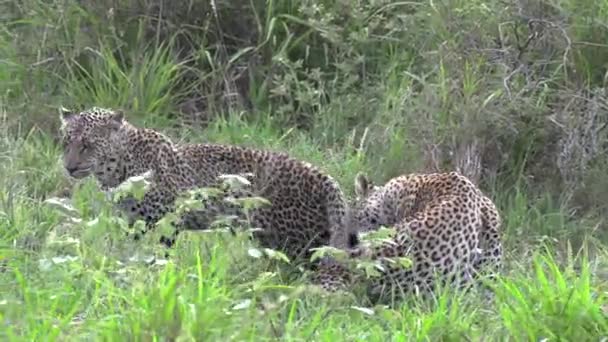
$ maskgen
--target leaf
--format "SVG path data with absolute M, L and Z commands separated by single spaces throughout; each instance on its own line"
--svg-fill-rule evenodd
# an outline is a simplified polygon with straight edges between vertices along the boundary
M 76 224 L 80 224 L 82 221 L 82 219 L 74 217 L 70 217 L 69 220 L 71 223 Z
M 244 188 L 242 187 L 247 186 L 251 185 L 250 181 L 246 178 L 238 174 L 223 174 L 218 177 L 222 180 L 224 184 L 228 185 L 230 189 L 237 188 Z
M 229 60 L 229 64 L 231 64 L 233 63 L 241 57 L 241 56 L 254 49 L 254 48 L 250 46 L 237 51 Z
M 360 234 L 360 239 L 363 241 L 368 241 L 370 242 L 380 240 L 392 240 L 392 238 L 396 233 L 396 232 L 395 228 L 391 228 L 381 227 L 379 229 L 372 231 L 365 232 Z
M 330 246 L 323 246 L 321 247 L 313 248 L 310 250 L 314 251 L 310 258 L 311 262 L 313 262 L 324 257 L 329 255 L 330 256 L 334 257 L 339 260 L 343 260 L 345 259 L 347 255 L 346 251 Z
M 156 265 L 163 266 L 168 264 L 168 260 L 164 259 L 156 259 L 154 263 Z
M 186 211 L 189 210 L 200 210 L 204 208 L 203 202 L 200 200 L 188 198 L 184 199 L 179 199 L 176 204 L 177 210 L 177 211 L 181 213 Z
M 228 197 L 223 200 L 229 203 L 234 204 L 247 210 L 252 209 L 259 208 L 265 205 L 270 206 L 271 202 L 264 198 L 256 196 L 246 197 L 240 198 Z
M 256 258 L 261 258 L 263 254 L 262 253 L 259 249 L 253 248 L 249 248 L 248 250 L 248 254 L 252 257 L 258 259 Z
M 86 224 L 87 227 L 92 227 L 96 226 L 99 222 L 99 218 L 97 217 L 92 220 L 88 221 Z
M 48 244 L 51 245 L 55 244 L 58 245 L 76 245 L 80 244 L 80 240 L 72 237 L 66 237 L 62 239 L 58 239 L 55 237 L 49 232 L 49 239 Z
M 380 263 L 367 261 L 361 261 L 363 262 L 358 262 L 356 266 L 357 269 L 363 269 L 365 273 L 367 278 L 374 277 L 379 277 L 382 275 L 379 271 L 384 271 L 384 269 Z
M 290 263 L 290 261 L 288 257 L 283 253 L 282 252 L 266 248 L 265 247 L 264 251 L 271 259 L 280 260 L 278 261 L 283 261 L 286 263 Z
M 481 108 L 485 108 L 495 97 L 498 97 L 502 95 L 502 89 L 498 89 L 489 95 L 483 102 Z
M 412 267 L 413 263 L 413 262 L 410 258 L 404 257 L 396 257 L 398 264 L 404 268 L 408 269 Z
M 383 261 L 391 263 L 393 265 L 397 265 L 403 267 L 408 268 L 411 266 L 412 262 L 409 258 L 405 257 L 393 257 L 389 258 L 387 257 L 383 257 L 382 259 Z
M 276 273 L 272 272 L 263 272 L 252 282 L 252 286 L 254 291 L 257 291 L 263 288 L 270 280 L 276 276 Z
M 66 256 L 59 256 L 53 257 L 50 259 L 45 258 L 39 260 L 39 266 L 40 270 L 45 271 L 49 271 L 52 267 L 53 265 L 62 264 L 68 262 L 72 262 L 78 260 L 78 257 L 74 256 L 64 255 Z
M 161 227 L 173 227 L 173 223 L 175 222 L 179 222 L 180 218 L 177 214 L 173 212 L 169 212 L 163 217 L 157 221 L 156 226 Z M 144 225 L 145 227 L 145 222 Z
M 40 270 L 45 271 L 46 271 L 50 270 L 53 264 L 50 260 L 46 259 L 40 259 L 39 262 L 39 266 Z
M 149 171 L 141 175 L 131 177 L 126 180 L 117 187 L 114 191 L 114 200 L 117 201 L 122 197 L 131 195 L 137 200 L 141 200 L 150 186 L 150 181 L 148 180 L 153 172 Z
M 51 258 L 52 262 L 55 264 L 60 264 L 68 262 L 76 261 L 78 258 L 79 257 L 66 255 L 67 256 L 59 256 Z
M 217 197 L 223 193 L 223 190 L 218 188 L 212 187 L 202 187 L 197 189 L 189 190 L 188 193 L 190 198 L 194 198 L 196 199 L 200 198 L 204 199 L 213 198 Z
M 155 262 L 155 257 L 151 255 L 149 256 L 142 256 L 138 254 L 136 254 L 129 258 L 129 261 L 134 262 L 142 262 L 149 265 Z
M 264 231 L 264 229 L 262 228 L 249 228 L 245 231 L 249 233 L 260 232 Z
M 145 231 L 146 225 L 145 221 L 139 219 L 134 222 L 132 230 L 136 231 L 137 232 Z
M 71 205 L 71 201 L 66 198 L 62 198 L 52 197 L 45 200 L 44 203 L 47 204 L 56 209 L 58 209 L 63 213 L 68 215 L 69 216 L 73 217 L 78 216 L 78 210 L 77 210 Z
M 212 221 L 210 225 L 210 229 L 211 228 L 226 226 L 231 226 L 235 223 L 234 222 L 238 221 L 239 217 L 235 215 L 222 215 Z
M 355 306 L 351 306 L 352 309 L 359 311 L 367 315 L 373 316 L 374 314 L 375 316 L 375 312 L 373 309 L 369 308 Z
M 250 307 L 252 302 L 251 299 L 245 299 L 232 307 L 232 310 L 241 310 L 246 309 Z

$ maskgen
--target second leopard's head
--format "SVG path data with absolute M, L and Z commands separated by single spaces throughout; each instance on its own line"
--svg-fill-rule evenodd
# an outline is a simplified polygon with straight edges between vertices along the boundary
M 364 173 L 357 173 L 354 184 L 356 197 L 350 214 L 350 225 L 354 225 L 354 229 L 359 232 L 365 232 L 376 229 L 381 225 L 387 224 L 387 218 L 383 209 L 382 187 L 375 185 Z

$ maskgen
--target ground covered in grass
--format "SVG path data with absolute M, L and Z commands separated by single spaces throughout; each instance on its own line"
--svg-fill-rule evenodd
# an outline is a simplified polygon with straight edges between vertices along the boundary
M 163 248 L 157 243 L 161 230 L 148 235 L 143 241 L 135 242 L 125 237 L 127 228 L 124 222 L 112 215 L 104 196 L 90 179 L 75 186 L 70 203 L 61 202 L 55 197 L 40 198 L 41 194 L 60 187 L 62 173 L 58 148 L 45 138 L 33 134 L 21 139 L 5 138 L 2 171 L 2 270 L 0 278 L 3 288 L 0 308 L 6 329 L 1 334 L 10 340 L 63 339 L 133 339 L 260 340 L 270 339 L 302 340 L 367 339 L 375 340 L 448 339 L 572 339 L 595 340 L 608 332 L 606 316 L 608 252 L 599 241 L 589 238 L 573 249 L 569 241 L 538 235 L 535 240 L 530 232 L 544 230 L 571 232 L 584 222 L 569 223 L 559 209 L 544 201 L 531 202 L 520 194 L 505 196 L 495 193 L 505 217 L 507 265 L 503 280 L 496 284 L 494 302 L 488 303 L 482 295 L 446 292 L 430 303 L 411 299 L 401 302 L 373 303 L 363 295 L 326 297 L 308 288 L 302 274 L 280 261 L 265 257 L 243 233 L 235 237 L 227 232 L 182 234 L 172 256 L 166 260 Z M 285 148 L 304 158 L 329 165 L 328 169 L 341 168 L 346 155 L 322 152 L 294 137 L 293 142 L 283 142 Z M 272 141 L 273 136 L 265 136 L 259 141 Z M 247 128 L 243 127 L 242 136 L 246 136 Z M 212 130 L 223 131 L 219 125 Z
M 172 3 L 161 1 L 52 1 L 24 0 L 0 4 L 0 320 L 2 340 L 466 340 L 601 340 L 608 337 L 608 244 L 606 234 L 608 142 L 608 98 L 606 90 L 608 47 L 608 7 L 601 1 L 285 1 L 195 1 Z M 110 206 L 91 180 L 75 183 L 64 177 L 57 140 L 58 107 L 78 108 L 101 106 L 124 109 L 130 122 L 162 130 L 179 141 L 205 141 L 240 144 L 284 151 L 321 167 L 337 179 L 350 197 L 356 172 L 363 171 L 380 183 L 402 173 L 459 169 L 494 199 L 503 217 L 506 265 L 490 303 L 479 293 L 458 294 L 448 290 L 429 303 L 416 298 L 376 303 L 358 289 L 349 295 L 327 297 L 307 287 L 305 277 L 298 268 L 264 254 L 245 234 L 183 233 L 169 259 L 158 242 L 162 228 L 136 243 L 125 236 L 128 227 L 111 213 Z

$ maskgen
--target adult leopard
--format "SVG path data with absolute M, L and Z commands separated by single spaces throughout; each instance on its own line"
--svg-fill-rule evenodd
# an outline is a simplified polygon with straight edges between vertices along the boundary
M 355 192 L 357 197 L 353 206 L 350 222 L 351 229 L 361 233 L 376 230 L 382 226 L 395 228 L 397 235 L 378 245 L 366 246 L 362 244 L 351 250 L 351 256 L 355 258 L 364 256 L 380 262 L 384 270 L 379 278 L 372 278 L 368 288 L 372 294 L 379 295 L 385 289 L 395 289 L 401 294 L 416 292 L 426 295 L 432 293 L 437 282 L 454 286 L 465 285 L 482 272 L 489 271 L 492 277 L 500 266 L 502 257 L 501 218 L 494 203 L 477 188 L 469 179 L 457 172 L 448 173 L 408 174 L 393 178 L 382 186 L 376 186 L 363 174 L 358 174 L 355 180 Z M 331 292 L 342 286 L 342 282 L 354 279 L 344 265 L 336 264 L 323 273 L 325 289 Z M 402 267 L 394 258 L 407 257 L 413 262 L 410 268 Z
M 270 206 L 254 209 L 249 215 L 251 225 L 263 229 L 254 233 L 254 237 L 264 246 L 282 251 L 290 258 L 309 256 L 309 248 L 327 245 L 342 248 L 349 247 L 349 236 L 345 222 L 347 203 L 339 186 L 332 178 L 310 164 L 294 159 L 283 153 L 219 144 L 175 144 L 166 135 L 151 129 L 135 127 L 126 120 L 122 111 L 94 107 L 80 112 L 63 110 L 61 115 L 64 167 L 71 176 L 78 179 L 93 175 L 104 189 L 116 187 L 130 177 L 151 171 L 151 186 L 140 202 L 130 197 L 119 205 L 130 214 L 131 222 L 137 218 L 144 218 L 148 230 L 169 211 L 173 210 L 176 197 L 185 191 L 194 188 L 218 186 L 221 181 L 217 178 L 222 174 L 252 174 L 250 188 L 229 193 L 233 197 L 258 195 L 270 201 Z M 180 229 L 204 229 L 209 221 L 205 215 L 217 211 L 218 205 L 213 205 L 182 220 Z M 162 242 L 169 246 L 173 245 L 174 237 L 163 237 Z M 219 206 L 219 211 L 229 210 L 230 206 L 224 203 Z M 204 227 L 192 227 L 202 223 Z

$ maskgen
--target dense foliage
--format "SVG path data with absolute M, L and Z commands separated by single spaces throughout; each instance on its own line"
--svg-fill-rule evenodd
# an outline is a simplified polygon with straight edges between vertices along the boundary
M 0 317 L 2 338 L 30 340 L 39 338 L 230 339 L 328 340 L 333 339 L 476 339 L 593 339 L 606 335 L 607 251 L 603 242 L 608 206 L 607 141 L 608 109 L 608 2 L 589 0 L 455 0 L 421 1 L 283 0 L 213 1 L 111 0 L 60 1 L 20 0 L 0 4 L 0 140 Z M 85 182 L 70 190 L 72 205 L 44 202 L 70 184 L 61 170 L 57 140 L 58 107 L 74 108 L 97 106 L 124 109 L 132 122 L 163 130 L 178 139 L 235 143 L 283 150 L 320 166 L 337 178 L 350 195 L 355 172 L 366 171 L 379 183 L 404 172 L 458 169 L 474 180 L 496 201 L 504 217 L 508 267 L 492 304 L 445 294 L 431 307 L 414 300 L 388 308 L 372 306 L 363 296 L 338 302 L 303 292 L 281 266 L 259 257 L 252 265 L 249 240 L 210 234 L 185 234 L 173 260 L 151 260 L 150 255 L 161 255 L 155 234 L 139 244 L 125 240 L 121 223 L 112 218 L 92 182 Z

